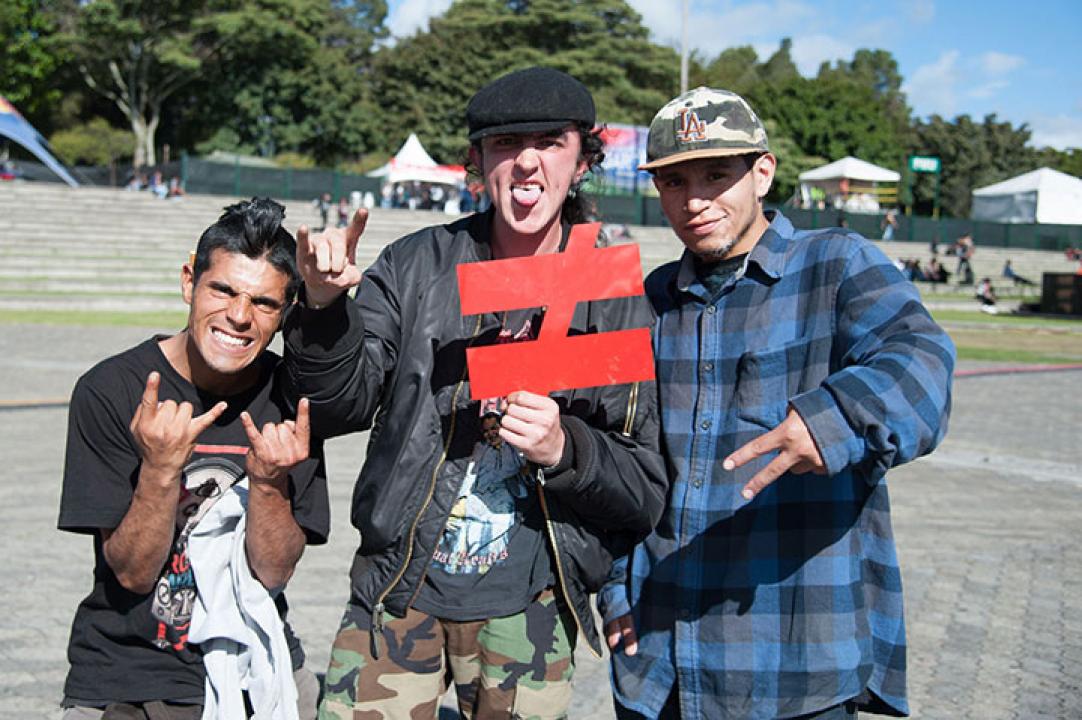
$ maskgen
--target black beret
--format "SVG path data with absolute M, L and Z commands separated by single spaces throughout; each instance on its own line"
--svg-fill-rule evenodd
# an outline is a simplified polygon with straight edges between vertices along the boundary
M 583 84 L 566 73 L 549 68 L 532 67 L 504 75 L 480 89 L 469 102 L 466 111 L 470 142 L 494 134 L 543 132 L 562 128 L 569 124 L 580 123 L 593 127 L 595 120 L 595 108 L 592 96 Z

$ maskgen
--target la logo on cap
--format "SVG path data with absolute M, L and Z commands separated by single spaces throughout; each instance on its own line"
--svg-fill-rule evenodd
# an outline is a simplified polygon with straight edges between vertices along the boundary
M 678 111 L 676 136 L 679 141 L 685 143 L 689 142 L 706 140 L 706 124 L 700 120 L 695 110 L 684 107 Z

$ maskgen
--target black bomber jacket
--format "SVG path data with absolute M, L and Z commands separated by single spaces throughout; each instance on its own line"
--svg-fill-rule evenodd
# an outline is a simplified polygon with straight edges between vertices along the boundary
M 344 295 L 325 309 L 309 309 L 302 300 L 285 320 L 285 385 L 291 398 L 309 397 L 313 434 L 325 438 L 371 428 L 366 457 L 353 492 L 351 520 L 362 536 L 351 572 L 351 600 L 372 612 L 373 652 L 378 654 L 383 610 L 402 617 L 414 599 L 459 489 L 439 472 L 447 461 L 471 453 L 473 439 L 455 429 L 477 415 L 477 405 L 470 401 L 464 350 L 493 342 L 501 326 L 496 314 L 461 316 L 458 295 L 456 265 L 491 259 L 489 236 L 492 213 L 471 215 L 449 225 L 426 228 L 389 244 L 365 274 L 354 300 Z M 659 419 L 653 382 L 552 393 L 559 404 L 568 447 L 556 473 L 535 469 L 559 590 L 591 648 L 600 656 L 601 644 L 588 600 L 607 578 L 611 563 L 649 533 L 662 514 L 668 491 L 666 469 L 659 451 Z M 568 333 L 592 333 L 653 325 L 653 314 L 645 297 L 579 302 Z M 571 227 L 564 225 L 564 244 Z

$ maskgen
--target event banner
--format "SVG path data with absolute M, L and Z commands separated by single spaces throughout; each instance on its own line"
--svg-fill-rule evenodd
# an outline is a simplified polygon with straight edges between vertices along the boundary
M 649 173 L 637 170 L 638 166 L 646 161 L 648 127 L 618 124 L 610 124 L 603 127 L 600 134 L 605 144 L 605 158 L 602 168 L 605 186 L 629 192 L 642 191 L 651 184 Z

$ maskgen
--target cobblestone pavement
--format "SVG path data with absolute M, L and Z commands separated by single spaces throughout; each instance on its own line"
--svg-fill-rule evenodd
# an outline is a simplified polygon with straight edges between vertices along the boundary
M 1082 372 L 1062 372 L 958 379 L 951 433 L 939 452 L 890 474 L 897 539 L 905 584 L 910 652 L 910 692 L 914 717 L 934 719 L 1075 718 L 1082 691 L 1082 546 L 1077 539 L 1082 522 L 1082 408 L 1078 390 Z M 30 401 L 65 399 L 78 375 L 97 360 L 142 340 L 151 331 L 128 328 L 84 328 L 4 325 L 0 340 L 0 460 L 6 469 L 0 482 L 0 501 L 7 519 L 0 527 L 0 586 L 0 718 L 55 718 L 66 668 L 65 647 L 74 607 L 89 588 L 92 552 L 89 539 L 55 531 L 67 409 L 61 404 L 30 405 Z M 346 571 L 356 540 L 347 512 L 352 481 L 363 455 L 363 438 L 351 436 L 329 443 L 333 521 L 332 542 L 308 550 L 290 586 L 293 623 L 308 647 L 310 667 L 322 672 L 347 591 Z M 580 650 L 572 718 L 612 718 L 605 663 Z

